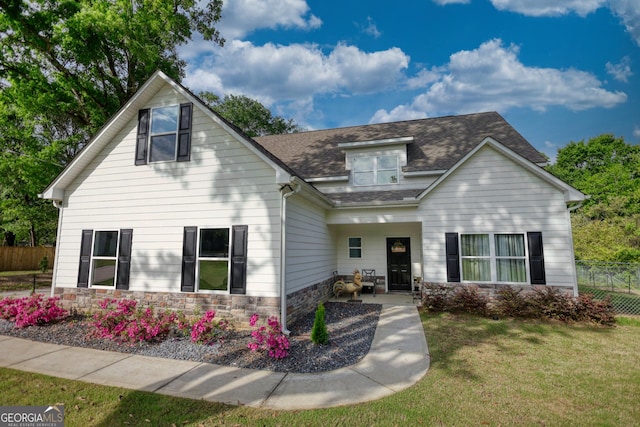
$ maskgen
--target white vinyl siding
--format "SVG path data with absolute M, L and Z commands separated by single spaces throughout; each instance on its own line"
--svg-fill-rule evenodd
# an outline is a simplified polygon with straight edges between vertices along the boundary
M 239 224 L 248 225 L 247 294 L 259 296 L 277 296 L 279 292 L 279 224 L 280 194 L 275 179 L 275 170 L 214 122 L 198 108 L 193 108 L 191 161 L 153 163 L 141 168 L 134 165 L 137 124 L 137 117 L 133 117 L 66 190 L 61 231 L 58 237 L 58 260 L 56 286 L 75 287 L 77 283 L 81 229 L 104 230 L 126 228 L 134 228 L 129 290 L 180 292 L 183 232 L 184 226 L 209 227 L 229 227 Z M 165 85 L 143 109 L 186 102 L 169 85 Z
M 480 150 L 429 194 L 419 210 L 423 225 L 424 280 L 428 282 L 446 282 L 445 249 L 445 232 L 455 232 L 461 234 L 523 234 L 529 231 L 541 232 L 544 240 L 544 258 L 547 284 L 572 288 L 575 282 L 574 263 L 572 255 L 569 215 L 561 191 L 521 167 L 489 146 Z
M 328 279 L 332 271 L 336 271 L 335 244 L 332 235 L 326 223 L 326 214 L 324 209 L 306 201 L 298 195 L 294 195 L 287 200 L 287 211 L 286 274 L 287 294 Z

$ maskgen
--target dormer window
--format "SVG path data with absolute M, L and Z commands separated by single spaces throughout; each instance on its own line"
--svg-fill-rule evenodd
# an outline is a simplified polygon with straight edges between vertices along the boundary
M 139 110 L 135 165 L 141 165 L 155 162 L 176 161 L 190 161 L 191 124 L 192 120 L 192 103 Z
M 353 158 L 351 166 L 353 171 L 354 185 L 365 185 L 388 184 L 398 183 L 398 157 L 395 155 L 381 155 L 379 156 L 358 156 Z

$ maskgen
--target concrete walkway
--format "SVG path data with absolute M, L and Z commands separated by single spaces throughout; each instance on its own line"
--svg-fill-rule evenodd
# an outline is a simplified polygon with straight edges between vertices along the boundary
M 354 404 L 378 399 L 412 386 L 427 373 L 430 362 L 426 340 L 417 309 L 410 296 L 402 295 L 362 295 L 363 302 L 382 303 L 383 308 L 369 353 L 359 362 L 354 365 L 328 372 L 307 374 L 264 371 L 223 366 L 205 363 L 173 360 L 37 342 L 0 335 L 0 366 L 9 368 L 98 384 L 147 391 L 186 398 L 271 409 L 288 410 L 322 408 Z

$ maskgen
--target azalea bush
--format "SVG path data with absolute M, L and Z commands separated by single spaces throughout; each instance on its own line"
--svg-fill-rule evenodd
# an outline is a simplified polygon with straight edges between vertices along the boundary
M 250 327 L 256 328 L 251 332 L 252 340 L 247 346 L 252 351 L 268 351 L 269 356 L 273 358 L 279 359 L 287 357 L 289 352 L 290 343 L 287 337 L 282 332 L 282 328 L 276 316 L 267 318 L 267 325 L 258 326 L 259 314 L 253 314 L 250 320 Z
M 68 315 L 67 311 L 57 305 L 60 297 L 54 297 L 44 298 L 43 294 L 35 293 L 28 297 L 18 298 L 7 297 L 0 300 L 0 318 L 14 322 L 16 327 L 20 328 L 48 323 L 63 319 Z
M 169 334 L 178 317 L 176 313 L 167 311 L 158 314 L 154 312 L 153 308 L 139 309 L 136 301 L 123 299 L 119 300 L 106 298 L 99 304 L 103 311 L 94 314 L 93 318 L 94 334 L 101 338 L 114 339 L 121 342 L 135 343 L 141 341 L 153 341 L 160 340 Z
M 191 341 L 195 343 L 208 345 L 217 342 L 223 341 L 227 331 L 230 325 L 228 321 L 224 319 L 218 321 L 214 320 L 216 313 L 215 311 L 207 311 L 204 316 L 195 322 L 191 327 Z

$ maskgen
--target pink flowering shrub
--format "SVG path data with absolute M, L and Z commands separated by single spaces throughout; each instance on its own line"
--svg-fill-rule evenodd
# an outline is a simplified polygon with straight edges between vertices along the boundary
M 113 339 L 122 342 L 134 343 L 140 341 L 152 341 L 162 339 L 168 335 L 177 317 L 176 313 L 166 311 L 156 315 L 151 307 L 144 309 L 136 309 L 137 302 L 133 300 L 119 300 L 107 298 L 98 304 L 105 311 L 94 314 L 93 319 L 93 324 L 95 328 L 94 334 L 101 338 Z
M 278 359 L 283 358 L 288 356 L 290 344 L 289 340 L 282 332 L 282 328 L 277 318 L 273 316 L 268 318 L 267 322 L 267 326 L 262 325 L 253 330 L 251 334 L 253 340 L 246 346 L 253 351 L 267 351 L 270 357 Z M 258 314 L 253 314 L 250 320 L 250 327 L 256 327 L 259 318 Z
M 215 322 L 214 318 L 216 313 L 215 311 L 207 311 L 203 317 L 192 325 L 191 330 L 191 340 L 195 343 L 208 345 L 213 343 L 216 341 L 223 341 L 226 332 L 229 327 L 229 322 L 224 319 Z
M 20 328 L 47 323 L 62 319 L 67 316 L 68 312 L 64 309 L 58 306 L 59 297 L 45 298 L 42 294 L 34 293 L 31 296 L 17 299 L 9 297 L 0 300 L 0 318 L 14 322 L 16 327 Z

